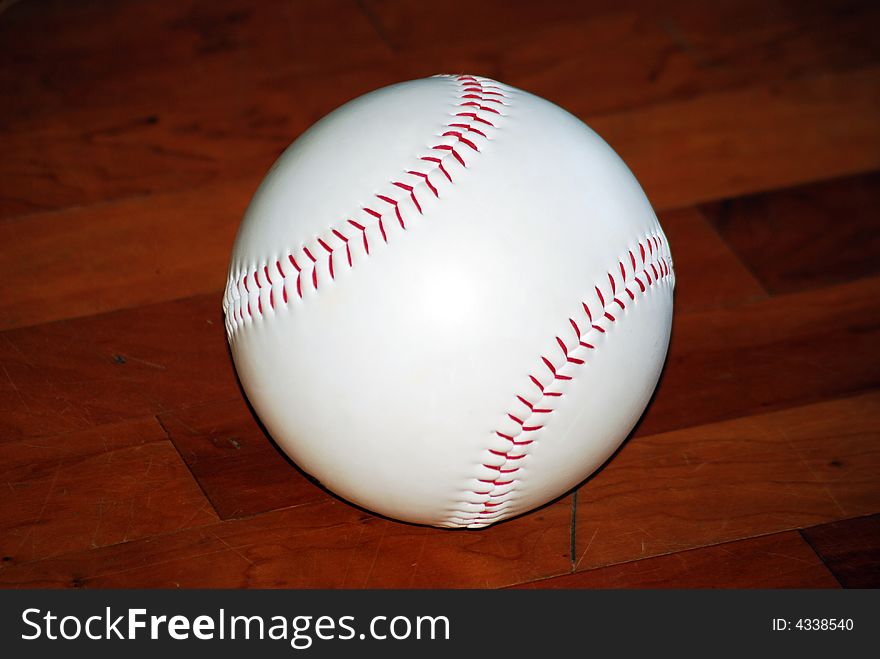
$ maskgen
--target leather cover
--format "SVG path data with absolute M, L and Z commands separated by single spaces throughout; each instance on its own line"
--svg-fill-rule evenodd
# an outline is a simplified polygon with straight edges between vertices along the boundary
M 440 76 L 389 86 L 355 99 L 318 122 L 285 151 L 266 176 L 246 212 L 235 243 L 224 302 L 230 347 L 243 388 L 269 433 L 299 466 L 341 497 L 391 518 L 435 526 L 477 528 L 529 511 L 565 493 L 597 469 L 626 438 L 650 399 L 663 365 L 670 334 L 674 280 L 669 248 L 652 208 L 632 174 L 612 149 L 580 120 L 546 100 L 494 81 L 472 76 Z

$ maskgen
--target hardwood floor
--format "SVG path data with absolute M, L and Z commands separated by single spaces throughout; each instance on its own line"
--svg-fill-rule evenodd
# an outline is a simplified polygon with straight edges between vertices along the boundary
M 443 2 L 316 0 L 251 4 L 243 0 L 105 3 L 36 1 L 7 4 L 0 16 L 0 339 L 0 479 L 8 490 L 0 500 L 0 587 L 693 588 L 803 588 L 878 587 L 880 541 L 880 71 L 876 2 L 723 2 Z M 584 119 L 622 155 L 654 203 L 675 254 L 677 279 L 673 336 L 667 365 L 654 399 L 634 433 L 612 460 L 579 488 L 573 551 L 571 495 L 528 515 L 479 532 L 451 532 L 396 523 L 349 505 L 323 490 L 281 454 L 255 417 L 240 390 L 226 344 L 220 302 L 232 240 L 251 193 L 280 151 L 325 112 L 376 86 L 446 71 L 477 72 L 541 94 Z

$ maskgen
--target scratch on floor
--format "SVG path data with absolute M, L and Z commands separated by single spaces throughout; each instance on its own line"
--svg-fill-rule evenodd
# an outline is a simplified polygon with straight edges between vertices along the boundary
M 100 528 L 102 524 L 103 516 L 104 504 L 105 502 L 102 496 L 98 503 L 98 517 L 96 525 L 90 543 L 91 547 L 96 548 L 100 546 L 97 543 L 97 538 Z
M 129 361 L 135 362 L 160 370 L 167 370 L 166 366 L 128 355 L 124 357 Z
M 822 479 L 813 469 L 804 455 L 793 446 L 791 440 L 790 442 L 783 433 L 783 437 L 786 438 L 786 443 L 789 449 L 796 453 L 803 466 L 807 469 L 817 485 L 821 483 L 822 489 L 829 498 L 835 505 L 841 514 L 845 516 L 848 515 L 846 511 L 830 490 L 829 484 Z
M 342 586 L 343 588 L 347 587 L 348 581 L 348 576 L 351 570 L 351 566 L 365 531 L 366 525 L 362 523 L 360 526 L 360 530 L 357 539 L 354 544 L 353 551 L 350 555 L 346 565 L 342 580 Z
M 135 498 L 130 499 L 129 511 L 129 515 L 127 524 L 125 532 L 124 531 L 122 542 L 126 542 L 129 538 L 129 534 L 134 525 L 135 515 L 134 508 Z
M 42 520 L 44 514 L 55 488 L 61 469 L 60 464 L 55 467 L 54 473 L 45 498 L 39 511 L 19 545 L 17 551 L 21 549 L 28 538 L 31 538 L 32 550 L 36 555 L 36 541 L 32 536 L 33 530 Z
M 801 557 L 793 556 L 786 554 L 764 551 L 762 553 L 768 556 L 774 556 L 783 558 L 787 560 L 791 560 L 803 563 L 809 565 L 814 565 L 814 562 Z
M 574 569 L 577 571 L 581 563 L 591 547 L 598 533 L 598 527 L 597 527 L 588 542 L 587 546 L 581 555 L 576 564 Z
M 177 528 L 182 529 L 189 528 L 191 524 L 201 512 L 207 512 L 210 516 L 213 512 L 213 515 L 216 519 L 216 513 L 210 503 L 211 502 L 203 502 L 187 521 L 183 524 Z
M 383 525 L 383 528 L 374 553 L 373 560 L 371 564 L 365 579 L 364 582 L 365 587 L 367 587 L 369 583 L 371 577 L 376 565 L 379 553 L 385 536 L 387 532 L 387 525 Z
M 209 529 L 206 531 L 231 551 L 246 561 L 249 565 L 253 565 L 254 561 L 250 559 L 239 551 L 234 547 L 216 534 L 211 530 Z
M 418 572 L 418 567 L 427 542 L 429 530 L 424 528 L 422 535 L 422 541 L 414 561 L 410 567 L 411 569 L 411 574 L 408 583 L 408 587 L 412 588 L 415 581 L 416 575 Z
M 5 365 L 0 364 L 0 368 L 2 368 L 7 380 L 24 408 L 29 412 L 32 412 L 31 408 L 30 408 L 21 392 L 11 377 L 6 368 Z

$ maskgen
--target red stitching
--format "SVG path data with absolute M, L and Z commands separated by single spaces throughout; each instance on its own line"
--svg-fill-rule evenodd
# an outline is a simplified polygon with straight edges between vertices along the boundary
M 369 243 L 366 231 L 366 227 L 358 223 L 353 220 L 349 219 L 348 221 L 350 225 L 358 229 L 362 232 L 362 237 L 364 249 L 366 254 L 368 255 L 370 254 Z
M 446 176 L 450 183 L 453 182 L 451 176 L 446 169 L 443 164 L 441 159 L 433 156 L 422 156 L 421 160 L 434 163 L 438 166 L 439 170 Z
M 408 171 L 407 173 L 411 175 L 417 176 L 422 178 L 435 197 L 439 198 L 439 194 L 437 189 L 430 181 L 428 173 L 417 171 Z
M 449 126 L 452 127 L 461 128 L 465 130 L 465 132 L 472 132 L 477 134 L 483 137 L 488 137 L 484 132 L 467 124 L 463 123 L 450 123 Z M 449 132 L 443 134 L 445 135 L 458 134 L 451 131 Z M 471 145 L 474 150 L 478 150 L 475 145 Z
M 440 190 L 431 176 L 437 170 L 449 183 L 453 183 L 452 161 L 467 169 L 463 148 L 467 148 L 475 154 L 481 153 L 477 138 L 490 139 L 485 130 L 497 126 L 484 115 L 501 115 L 499 108 L 506 106 L 507 94 L 498 86 L 473 76 L 457 76 L 455 79 L 459 86 L 457 107 L 462 109 L 453 113 L 452 118 L 440 132 L 440 137 L 449 139 L 452 143 L 439 143 L 430 148 L 430 152 L 418 158 L 427 165 L 424 171 L 417 169 L 405 171 L 406 176 L 412 177 L 411 182 L 394 178 L 389 183 L 401 193 L 375 194 L 377 199 L 393 208 L 397 223 L 403 231 L 407 228 L 406 207 L 400 203 L 408 198 L 419 215 L 423 215 L 423 207 L 418 197 L 416 186 L 422 182 L 435 198 L 440 198 Z M 242 279 L 230 278 L 225 301 L 230 322 L 228 327 L 230 334 L 244 318 L 243 310 L 247 308 L 251 318 L 249 299 L 251 292 L 249 280 L 252 276 L 259 292 L 263 288 L 262 275 L 268 285 L 270 307 L 276 308 L 273 290 L 275 284 L 282 285 L 282 302 L 288 303 L 286 280 L 295 276 L 297 296 L 302 299 L 304 294 L 301 269 L 293 254 L 287 254 L 295 273 L 285 273 L 280 260 L 275 261 L 280 280 L 273 281 L 269 268 L 271 261 L 260 265 L 250 271 L 237 274 Z M 298 251 L 312 262 L 312 271 L 309 280 L 314 290 L 320 288 L 319 267 L 326 263 L 331 280 L 335 279 L 336 270 L 334 240 L 339 240 L 338 249 L 345 245 L 346 261 L 351 268 L 353 264 L 352 246 L 356 244 L 337 228 L 330 227 L 329 234 L 323 237 L 316 237 L 313 245 L 304 245 Z M 375 223 L 384 242 L 390 239 L 383 213 L 369 206 L 362 209 Z M 348 218 L 347 223 L 361 232 L 363 252 L 370 255 L 368 226 Z M 258 299 L 256 315 L 263 315 L 262 304 Z
M 509 442 L 512 446 L 507 450 L 489 449 L 489 453 L 506 461 L 500 465 L 481 465 L 501 474 L 516 472 L 519 468 L 505 469 L 511 460 L 519 461 L 528 458 L 528 453 L 522 451 L 514 452 L 514 447 L 532 444 L 535 438 L 522 440 L 523 433 L 537 433 L 544 425 L 530 425 L 530 419 L 535 413 L 548 414 L 553 411 L 549 404 L 552 397 L 561 397 L 564 392 L 550 392 L 542 381 L 534 375 L 528 375 L 529 381 L 541 392 L 541 398 L 533 402 L 518 393 L 515 397 L 517 402 L 525 406 L 530 412 L 524 419 L 509 412 L 506 416 L 520 426 L 519 432 L 509 434 L 496 430 L 495 435 Z M 503 514 L 504 510 L 498 508 L 507 502 L 514 488 L 505 486 L 515 485 L 515 479 L 485 478 L 477 481 L 492 486 L 487 492 L 484 488 L 471 490 L 471 494 L 490 498 L 481 503 L 479 511 L 456 514 L 453 519 L 466 525 L 477 524 L 482 525 Z M 542 354 L 539 358 L 552 376 L 551 382 L 572 380 L 574 376 L 561 374 L 560 369 L 567 364 L 574 364 L 573 369 L 582 366 L 587 360 L 571 356 L 571 350 L 561 337 L 555 336 L 556 341 L 562 351 L 565 361 L 558 366 Z M 662 240 L 658 235 L 647 237 L 648 250 L 659 266 L 659 276 L 652 280 L 647 273 L 648 266 L 658 272 L 654 262 L 646 263 L 644 272 L 650 287 L 672 273 L 668 255 L 660 255 Z M 617 289 L 614 276 L 609 273 L 608 277 L 612 295 L 608 303 L 599 286 L 595 286 L 594 290 L 602 308 L 599 318 L 615 322 L 616 318 L 607 311 L 608 306 L 615 304 L 622 310 L 626 309 L 625 303 L 613 294 Z M 578 342 L 578 346 L 592 350 L 596 347 L 586 341 L 580 324 L 573 318 L 568 318 Z M 589 328 L 604 333 L 606 329 L 597 324 L 587 303 L 581 302 L 582 309 Z M 636 297 L 627 285 L 628 279 L 621 259 L 618 263 L 620 267 L 622 288 L 628 293 L 631 301 L 635 301 Z M 642 294 L 649 289 L 636 277 L 634 253 L 630 249 L 628 253 L 633 266 L 632 279 L 638 283 Z M 640 252 L 644 255 L 644 248 L 639 241 Z
M 420 215 L 422 213 L 421 205 L 420 205 L 415 194 L 413 186 L 396 181 L 392 184 L 410 193 L 410 197 L 414 205 L 417 209 Z
M 458 162 L 464 167 L 466 167 L 465 161 L 452 145 L 447 145 L 440 144 L 431 148 L 434 150 L 447 151 L 451 153 Z
M 350 268 L 352 266 L 352 262 L 351 247 L 347 237 L 339 231 L 333 228 L 332 233 L 345 244 L 346 252 L 347 262 Z
M 490 127 L 494 127 L 493 123 L 486 119 L 481 117 L 474 112 L 458 112 L 455 116 L 468 118 L 475 122 L 481 123 Z
M 378 226 L 383 239 L 383 241 L 387 243 L 387 234 L 386 234 L 381 213 L 370 208 L 366 208 L 361 209 L 378 220 Z
M 481 105 L 481 104 L 474 101 L 468 101 L 463 103 L 459 104 L 459 107 L 475 107 L 482 111 L 500 114 L 500 113 L 497 109 Z
M 296 280 L 296 289 L 299 297 L 302 298 L 303 297 L 301 285 L 301 269 L 292 255 L 288 255 L 289 260 L 294 267 L 297 273 Z
M 391 205 L 395 209 L 395 214 L 402 229 L 406 229 L 405 223 L 401 214 L 398 201 L 387 196 L 383 195 L 376 195 L 379 199 Z
M 443 132 L 442 136 L 453 136 L 457 137 L 458 141 L 466 145 L 475 151 L 479 152 L 478 148 L 473 142 L 468 139 L 464 137 L 460 131 L 448 131 L 444 133 Z
M 318 237 L 318 242 L 320 246 L 328 252 L 329 273 L 332 280 L 335 278 L 334 270 L 333 251 L 334 251 L 325 241 Z
M 303 250 L 307 257 L 311 260 L 313 264 L 312 271 L 312 280 L 313 286 L 316 290 L 318 287 L 318 281 L 317 260 L 311 253 L 308 248 L 309 247 L 304 247 Z

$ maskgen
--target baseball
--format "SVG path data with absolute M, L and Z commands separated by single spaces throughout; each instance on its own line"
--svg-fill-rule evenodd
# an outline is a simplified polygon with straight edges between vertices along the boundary
M 582 121 L 547 100 L 487 78 L 456 74 L 404 82 L 360 96 L 320 120 L 291 145 L 271 168 L 249 205 L 235 241 L 224 300 L 227 333 L 240 384 L 269 433 L 297 465 L 343 499 L 401 521 L 435 526 L 479 528 L 528 512 L 564 494 L 601 466 L 625 439 L 644 410 L 658 381 L 670 338 L 674 276 L 668 243 L 641 187 L 616 153 Z

